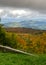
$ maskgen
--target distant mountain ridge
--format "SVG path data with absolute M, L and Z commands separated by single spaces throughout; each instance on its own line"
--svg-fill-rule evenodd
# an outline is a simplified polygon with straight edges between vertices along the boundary
M 38 21 L 28 20 L 30 21 L 26 21 L 14 22 L 5 23 L 4 26 L 7 27 L 19 27 L 30 28 L 37 29 L 46 30 L 46 21 Z
M 9 27 L 13 27 L 14 28 L 15 27 L 33 28 L 34 29 L 46 30 L 46 20 L 44 19 L 43 20 L 22 20 L 22 21 L 13 21 L 13 22 L 6 22 L 4 23 L 2 22 L 3 25 L 4 25 L 4 27 L 8 27 L 9 28 Z M 1 22 L 0 23 L 1 23 Z

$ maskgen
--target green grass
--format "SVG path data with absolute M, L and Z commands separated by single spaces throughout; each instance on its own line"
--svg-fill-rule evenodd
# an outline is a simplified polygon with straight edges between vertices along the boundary
M 46 65 L 46 54 L 34 56 L 30 56 L 22 54 L 19 54 L 15 53 L 17 54 L 9 53 L 4 53 L 0 52 L 0 65 Z

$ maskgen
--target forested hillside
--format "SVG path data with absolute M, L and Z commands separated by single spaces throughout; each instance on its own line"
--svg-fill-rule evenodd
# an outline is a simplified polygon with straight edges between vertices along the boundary
M 1 44 L 12 47 L 18 49 L 31 53 L 46 53 L 46 32 L 44 31 L 45 32 L 35 33 L 34 34 L 30 32 L 31 33 L 21 33 L 11 32 L 7 32 L 1 25 L 0 28 L 0 44 Z

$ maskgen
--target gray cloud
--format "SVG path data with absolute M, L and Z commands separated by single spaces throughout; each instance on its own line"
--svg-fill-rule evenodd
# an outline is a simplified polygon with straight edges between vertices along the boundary
M 7 6 L 14 7 L 23 8 L 27 8 L 37 10 L 43 13 L 46 13 L 46 0 L 0 0 L 0 6 Z

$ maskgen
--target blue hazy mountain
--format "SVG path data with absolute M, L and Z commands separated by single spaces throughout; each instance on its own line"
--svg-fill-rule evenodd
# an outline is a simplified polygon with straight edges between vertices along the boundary
M 29 19 L 31 20 L 27 19 L 23 19 L 25 20 L 21 19 L 18 20 L 14 18 L 11 19 L 11 18 L 7 19 L 2 19 L 0 23 L 0 24 L 4 24 L 4 27 L 21 27 L 30 28 L 37 29 L 46 30 L 46 19 Z
M 4 24 L 5 27 L 23 27 L 28 28 L 41 29 L 46 30 L 46 22 L 44 21 L 35 21 L 35 22 L 31 20 L 27 20 L 29 21 L 25 21 L 15 22 L 9 22 Z

